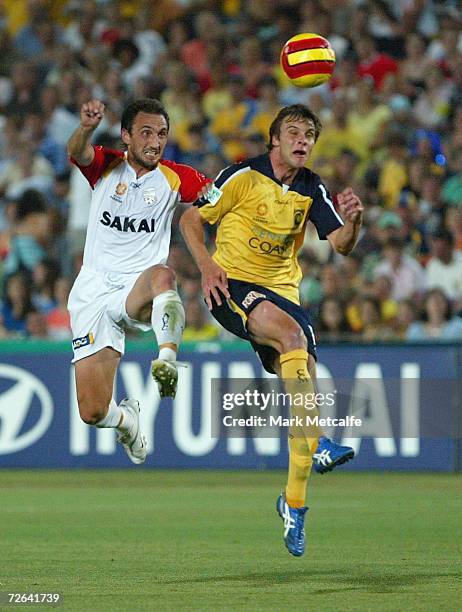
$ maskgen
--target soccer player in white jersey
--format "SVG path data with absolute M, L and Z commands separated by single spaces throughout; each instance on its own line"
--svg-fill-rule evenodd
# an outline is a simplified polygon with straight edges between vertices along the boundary
M 139 427 L 139 403 L 133 399 L 125 399 L 118 405 L 113 398 L 113 384 L 118 365 L 124 352 L 125 328 L 153 329 L 159 345 L 159 356 L 152 363 L 151 370 L 162 397 L 175 397 L 178 375 L 175 361 L 184 325 L 184 309 L 177 292 L 174 273 L 166 264 L 169 248 L 172 217 L 179 201 L 193 202 L 210 181 L 191 167 L 162 160 L 169 129 L 169 117 L 161 103 L 152 99 L 140 99 L 129 104 L 123 112 L 121 120 L 121 136 L 126 151 L 113 150 L 91 144 L 92 134 L 104 116 L 104 104 L 96 99 L 82 105 L 79 125 L 68 141 L 68 152 L 72 162 L 78 166 L 93 190 L 82 268 L 71 291 L 68 305 L 71 317 L 77 395 L 80 415 L 83 421 L 96 427 L 117 428 L 118 438 L 133 463 L 142 464 L 146 458 L 146 440 Z

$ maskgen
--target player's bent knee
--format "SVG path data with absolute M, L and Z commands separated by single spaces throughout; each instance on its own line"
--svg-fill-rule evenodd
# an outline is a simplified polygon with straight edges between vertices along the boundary
M 101 409 L 93 409 L 79 408 L 80 418 L 81 416 L 82 421 L 89 425 L 95 425 L 103 419 L 106 415 L 107 410 Z
M 284 353 L 289 351 L 298 349 L 307 350 L 307 340 L 304 332 L 301 326 L 296 322 L 294 320 L 292 324 L 285 328 L 284 332 L 284 336 L 281 340 L 282 347 L 282 352 Z
M 151 283 L 156 292 L 157 293 L 171 289 L 176 287 L 176 278 L 175 274 L 173 270 L 167 266 L 163 265 L 158 265 L 153 267 L 151 277 Z
M 78 399 L 79 413 L 82 421 L 90 425 L 94 425 L 103 419 L 106 415 L 111 398 L 101 400 L 101 398 L 90 398 L 83 394 L 78 394 Z

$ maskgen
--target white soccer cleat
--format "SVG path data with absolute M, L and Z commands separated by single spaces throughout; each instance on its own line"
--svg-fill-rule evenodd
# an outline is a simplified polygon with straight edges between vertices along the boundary
M 123 445 L 126 452 L 131 461 L 135 464 L 141 464 L 145 462 L 147 454 L 147 442 L 145 436 L 140 432 L 139 417 L 140 409 L 138 400 L 124 399 L 120 404 L 123 409 L 130 413 L 133 418 L 134 423 L 130 430 L 126 432 L 119 432 L 117 440 L 119 442 Z
M 176 362 L 169 361 L 160 359 L 152 360 L 151 369 L 151 373 L 154 380 L 158 383 L 159 393 L 161 398 L 170 397 L 174 398 L 177 392 L 178 380 L 178 371 Z

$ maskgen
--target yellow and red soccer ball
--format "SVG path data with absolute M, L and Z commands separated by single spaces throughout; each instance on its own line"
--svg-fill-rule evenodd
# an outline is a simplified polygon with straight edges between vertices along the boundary
M 313 33 L 305 33 L 294 36 L 286 42 L 282 50 L 280 60 L 282 69 L 293 85 L 306 88 L 319 86 L 331 78 L 335 65 L 335 54 L 328 40 L 321 36 Z

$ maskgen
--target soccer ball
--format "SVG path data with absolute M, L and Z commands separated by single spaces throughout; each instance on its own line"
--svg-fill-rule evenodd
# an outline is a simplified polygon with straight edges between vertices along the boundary
M 280 60 L 282 69 L 293 85 L 300 87 L 315 87 L 324 83 L 331 78 L 335 65 L 335 53 L 327 39 L 319 35 L 312 33 L 305 33 L 294 36 L 286 42 L 282 50 Z

